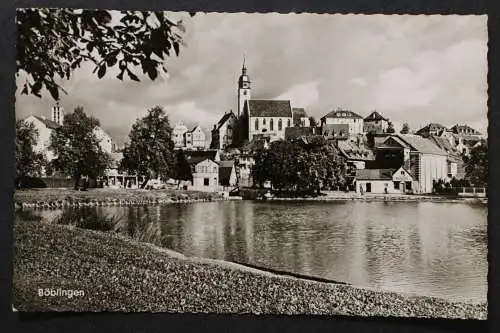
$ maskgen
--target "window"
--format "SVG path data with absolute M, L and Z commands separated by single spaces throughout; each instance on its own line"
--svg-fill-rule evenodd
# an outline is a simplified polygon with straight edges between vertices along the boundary
M 213 167 L 213 172 L 216 173 L 217 171 L 217 167 Z
M 397 189 L 395 190 L 399 189 L 400 185 L 400 182 L 398 181 L 394 181 L 393 184 L 394 189 Z
M 405 174 L 403 170 L 400 172 L 401 176 L 404 176 Z
M 204 178 L 204 186 L 209 186 L 209 178 Z
M 255 130 L 257 131 L 259 129 L 258 118 L 256 118 L 255 121 Z
M 289 119 L 288 118 L 287 127 L 291 127 L 291 120 Z M 304 122 L 304 127 L 305 125 L 305 120 Z
M 264 117 L 263 121 L 263 125 L 266 125 L 266 119 Z
M 278 131 L 281 131 L 282 129 L 282 119 L 279 119 L 278 122 Z
M 243 92 L 243 95 L 247 95 L 247 91 L 245 89 Z

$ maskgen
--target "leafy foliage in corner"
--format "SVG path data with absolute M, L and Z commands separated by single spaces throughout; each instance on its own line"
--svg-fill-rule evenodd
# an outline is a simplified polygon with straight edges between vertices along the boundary
M 47 89 L 55 100 L 59 99 L 60 91 L 64 91 L 58 82 L 62 79 L 69 79 L 73 71 L 84 62 L 94 63 L 94 72 L 98 78 L 104 77 L 110 68 L 116 67 L 120 70 L 116 78 L 123 80 L 125 73 L 131 80 L 140 81 L 136 70 L 140 70 L 152 80 L 156 79 L 160 71 L 168 71 L 164 66 L 165 59 L 173 54 L 178 55 L 183 44 L 181 34 L 185 32 L 182 22 L 173 22 L 167 17 L 165 12 L 133 11 L 122 11 L 113 16 L 110 11 L 98 10 L 32 8 L 30 9 L 17 9 L 17 75 L 26 74 L 26 79 L 22 89 L 22 94 L 30 94 L 40 97 L 43 88 Z
M 110 157 L 102 149 L 94 130 L 100 125 L 96 118 L 87 116 L 82 107 L 77 107 L 72 114 L 65 115 L 63 125 L 52 132 L 50 148 L 54 153 L 56 157 L 51 163 L 54 170 L 59 171 L 71 175 L 75 183 L 75 188 L 82 176 L 88 176 L 93 179 L 103 175 L 110 162 Z
M 187 160 L 183 150 L 179 149 L 175 151 L 175 153 L 174 179 L 175 178 L 179 183 L 182 179 L 183 180 L 187 181 L 192 180 L 192 174 L 191 167 Z
M 488 186 L 488 169 L 489 165 L 488 158 L 488 146 L 486 142 L 484 143 L 471 149 L 470 156 L 464 157 L 466 177 L 465 178 L 471 182 L 475 186 Z
M 44 155 L 35 151 L 34 148 L 38 138 L 38 132 L 32 123 L 27 123 L 23 120 L 18 120 L 16 123 L 15 152 L 16 174 L 16 187 L 21 189 L 24 179 L 28 176 L 37 176 L 41 174 L 43 167 L 47 162 Z
M 151 179 L 159 178 L 165 180 L 175 175 L 174 165 L 175 166 L 174 144 L 171 138 L 172 132 L 168 117 L 160 106 L 156 106 L 148 111 L 147 115 L 135 122 L 129 134 L 130 143 L 123 151 L 123 157 L 119 169 L 145 176 Z

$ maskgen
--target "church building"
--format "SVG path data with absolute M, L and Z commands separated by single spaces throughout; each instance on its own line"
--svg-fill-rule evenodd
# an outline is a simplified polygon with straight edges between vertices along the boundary
M 285 139 L 285 128 L 293 126 L 293 111 L 289 100 L 263 100 L 251 99 L 251 82 L 247 72 L 247 68 L 243 62 L 242 72 L 238 81 L 238 116 L 243 120 L 245 129 L 244 138 L 250 142 L 256 135 L 260 137 L 264 136 L 269 137 L 271 141 Z

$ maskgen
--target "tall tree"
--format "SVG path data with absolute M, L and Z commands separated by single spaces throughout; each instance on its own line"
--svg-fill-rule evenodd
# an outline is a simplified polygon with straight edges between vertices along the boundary
M 402 128 L 400 132 L 402 134 L 408 134 L 410 131 L 409 124 L 406 122 L 405 122 L 402 127 Z
M 395 129 L 393 123 L 391 122 L 388 123 L 388 129 L 387 127 L 386 133 L 392 134 L 395 133 Z
M 41 153 L 39 153 L 34 150 L 39 134 L 38 132 L 32 123 L 27 123 L 23 120 L 17 120 L 16 124 L 15 151 L 16 171 L 16 188 L 20 189 L 23 187 L 24 181 L 27 176 L 36 176 L 40 175 L 46 162 L 45 156 Z
M 175 151 L 175 160 L 174 165 L 173 176 L 178 182 L 178 186 L 180 183 L 180 181 L 185 180 L 185 181 L 190 180 L 192 180 L 192 174 L 191 167 L 187 160 L 183 150 L 179 149 Z
M 475 186 L 488 186 L 488 147 L 486 141 L 485 143 L 475 147 L 471 149 L 469 157 L 464 157 L 466 177 L 465 178 L 471 182 Z
M 160 105 L 148 110 L 146 117 L 136 120 L 129 134 L 129 145 L 123 149 L 123 158 L 121 162 L 120 169 L 146 176 L 147 180 L 159 178 L 165 180 L 176 175 L 174 168 L 175 164 L 174 143 L 171 138 L 172 132 L 168 117 Z
M 71 77 L 72 72 L 84 62 L 91 62 L 94 66 L 94 72 L 98 78 L 103 78 L 111 67 L 119 68 L 118 79 L 123 80 L 125 72 L 131 80 L 139 81 L 136 69 L 140 69 L 154 81 L 160 71 L 167 71 L 164 65 L 167 57 L 174 53 L 178 56 L 180 47 L 183 43 L 181 34 L 185 32 L 182 22 L 172 22 L 164 12 L 134 11 L 115 11 L 98 10 L 32 8 L 17 10 L 17 75 L 25 79 L 22 90 L 22 94 L 31 94 L 40 97 L 43 88 L 47 89 L 55 100 L 59 99 L 61 88 L 60 81 Z
M 76 107 L 73 113 L 65 115 L 63 125 L 54 130 L 51 135 L 51 139 L 50 148 L 54 153 L 56 157 L 51 162 L 53 169 L 71 175 L 77 189 L 78 183 L 82 176 L 86 176 L 95 179 L 103 175 L 110 162 L 110 157 L 102 150 L 99 140 L 95 133 L 95 128 L 101 125 L 96 118 L 86 115 L 82 107 Z

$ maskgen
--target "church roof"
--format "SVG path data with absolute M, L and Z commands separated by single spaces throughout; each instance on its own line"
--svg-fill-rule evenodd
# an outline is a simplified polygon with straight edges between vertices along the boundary
M 51 129 L 55 129 L 59 127 L 59 124 L 51 120 L 47 119 L 43 117 L 37 116 L 32 116 L 44 124 L 47 128 Z
M 348 110 L 338 109 L 339 110 L 334 110 L 330 112 L 321 118 L 321 119 L 330 118 L 344 118 L 359 119 L 363 119 L 360 115 L 352 111 Z
M 374 121 L 384 120 L 388 121 L 388 119 L 383 117 L 381 114 L 376 111 L 373 111 L 370 115 L 365 118 L 364 117 L 364 121 L 369 121 L 367 122 Z
M 250 99 L 252 100 L 248 100 L 249 113 L 250 117 L 293 117 L 291 105 L 289 100 L 254 100 Z
M 222 118 L 221 118 L 217 124 L 216 128 L 215 129 L 217 130 L 221 128 L 231 117 L 235 117 L 233 111 L 228 111 L 230 112 L 225 113 Z

